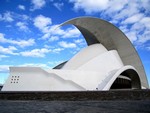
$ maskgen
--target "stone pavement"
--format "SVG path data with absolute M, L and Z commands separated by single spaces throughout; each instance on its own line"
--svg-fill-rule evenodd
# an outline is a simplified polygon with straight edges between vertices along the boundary
M 24 100 L 18 101 L 20 100 L 15 101 L 7 100 L 7 101 L 2 100 L 1 102 L 0 100 L 0 113 L 150 113 L 150 100 L 146 100 L 142 101 L 143 100 L 121 101 L 82 101 L 32 101 L 34 100 L 26 101 L 22 101 Z
M 4 92 L 0 91 L 0 113 L 150 113 L 150 90 L 117 90 L 113 91 L 93 91 L 73 92 Z

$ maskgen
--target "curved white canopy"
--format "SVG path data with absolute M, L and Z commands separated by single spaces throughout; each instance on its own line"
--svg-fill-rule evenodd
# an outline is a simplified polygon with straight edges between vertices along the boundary
M 60 25 L 61 26 L 63 26 L 69 24 L 76 26 L 83 35 L 88 45 L 91 45 L 96 43 L 100 43 L 105 46 L 107 50 L 117 50 L 122 61 L 123 61 L 124 65 L 131 65 L 134 67 L 135 67 L 139 74 L 142 86 L 146 87 L 147 88 L 149 87 L 145 72 L 141 61 L 139 57 L 137 52 L 134 47 L 124 33 L 119 29 L 112 24 L 106 21 L 102 20 L 98 18 L 88 17 L 82 17 L 78 18 L 72 19 Z

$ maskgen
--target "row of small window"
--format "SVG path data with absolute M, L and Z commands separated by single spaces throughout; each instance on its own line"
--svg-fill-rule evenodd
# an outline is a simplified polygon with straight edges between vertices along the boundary
M 16 81 L 17 80 L 18 81 L 20 79 L 11 79 L 13 82 L 13 80 Z
M 12 76 L 12 78 L 19 78 L 19 76 Z
M 13 83 L 19 83 L 17 82 L 10 82 Z

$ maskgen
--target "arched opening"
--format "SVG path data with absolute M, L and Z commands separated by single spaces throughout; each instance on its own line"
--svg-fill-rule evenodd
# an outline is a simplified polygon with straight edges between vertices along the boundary
M 131 89 L 132 85 L 131 87 L 131 79 L 125 76 L 120 75 L 118 78 L 117 76 L 117 78 L 111 87 L 111 89 Z
M 136 71 L 132 69 L 129 69 L 125 71 L 120 74 L 116 79 L 110 88 L 111 89 L 141 89 L 141 84 L 140 79 L 137 72 Z

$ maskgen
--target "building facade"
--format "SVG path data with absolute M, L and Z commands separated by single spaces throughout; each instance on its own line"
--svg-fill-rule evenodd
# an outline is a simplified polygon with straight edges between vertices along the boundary
M 148 83 L 142 63 L 135 49 L 129 40 L 122 31 L 110 23 L 106 21 L 97 18 L 87 17 L 79 17 L 81 18 L 76 18 L 68 21 L 60 25 L 61 26 L 68 24 L 71 24 L 78 28 L 83 35 L 88 45 L 87 47 L 83 49 L 68 61 L 61 64 L 57 66 L 53 69 L 45 70 L 39 67 L 10 67 L 10 75 L 7 80 L 2 89 L 2 91 L 76 91 L 99 90 L 123 89 L 144 89 L 149 88 Z

